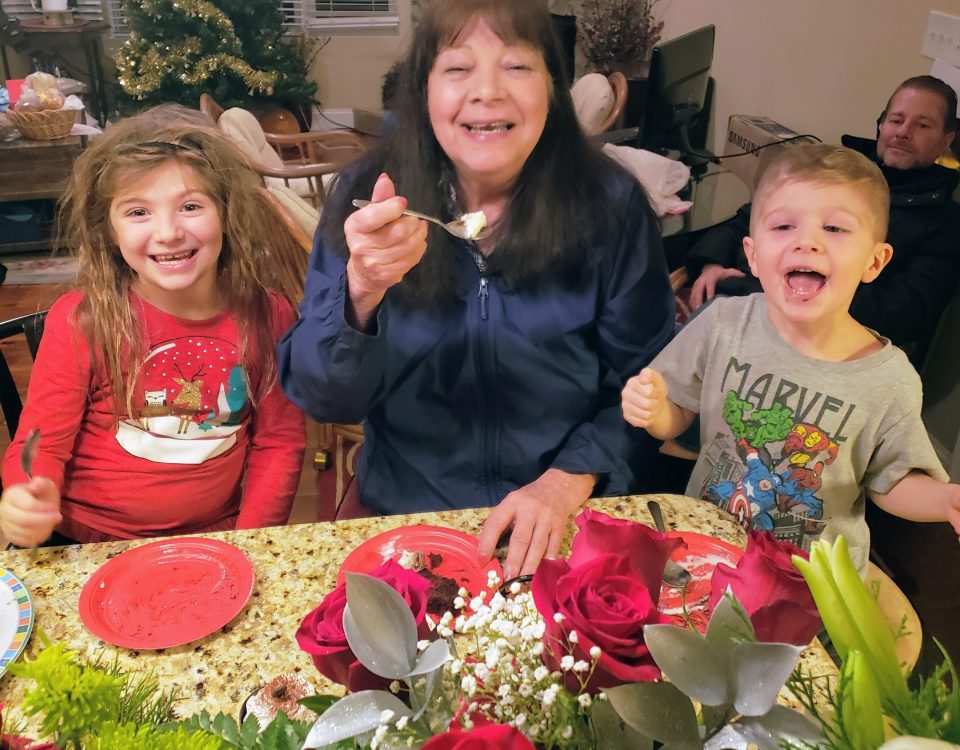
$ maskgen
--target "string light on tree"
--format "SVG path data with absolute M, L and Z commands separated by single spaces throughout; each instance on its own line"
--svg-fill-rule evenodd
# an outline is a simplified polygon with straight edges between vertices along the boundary
M 315 100 L 316 84 L 306 79 L 307 66 L 300 48 L 282 39 L 282 17 L 274 0 L 124 0 L 124 8 L 131 30 L 130 36 L 117 52 L 115 59 L 121 89 L 132 100 L 151 104 L 171 101 L 196 106 L 200 93 L 207 92 L 225 106 L 261 107 L 265 104 L 308 103 Z

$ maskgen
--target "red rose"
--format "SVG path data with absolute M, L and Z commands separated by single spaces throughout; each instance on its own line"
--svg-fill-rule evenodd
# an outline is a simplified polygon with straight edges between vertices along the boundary
M 518 730 L 511 725 L 490 724 L 467 731 L 453 729 L 431 739 L 422 746 L 420 750 L 535 750 L 533 744 Z
M 304 618 L 296 634 L 296 639 L 300 648 L 310 654 L 315 667 L 329 679 L 345 686 L 353 692 L 369 689 L 386 689 L 391 681 L 373 674 L 358 661 L 350 648 L 343 630 L 343 612 L 346 605 L 346 584 L 341 584 L 328 594 L 317 608 Z M 429 637 L 425 621 L 426 608 L 430 583 L 416 572 L 404 568 L 390 558 L 369 574 L 393 587 L 409 605 L 417 623 L 420 638 Z
M 613 518 L 603 513 L 586 508 L 576 517 L 575 522 L 579 530 L 573 541 L 569 562 L 571 566 L 578 566 L 600 555 L 611 553 L 628 556 L 635 570 L 651 593 L 654 604 L 658 602 L 665 563 L 676 548 L 686 545 L 680 538 L 668 538 L 650 527 L 631 521 Z
M 796 645 L 807 645 L 819 631 L 821 626 L 819 613 L 805 580 L 791 561 L 791 555 L 795 554 L 807 558 L 807 553 L 789 542 L 779 541 L 767 531 L 750 530 L 746 550 L 735 569 L 723 564 L 718 564 L 711 580 L 710 609 L 714 607 L 729 586 L 750 617 L 757 637 L 759 641 L 790 643 Z
M 594 662 L 589 651 L 596 645 L 601 651 L 597 664 L 585 688 L 590 692 L 626 683 L 659 679 L 660 673 L 645 644 L 642 626 L 667 621 L 658 611 L 647 584 L 638 572 L 630 558 L 607 553 L 592 556 L 588 561 L 574 567 L 562 559 L 542 561 L 531 584 L 534 601 L 545 622 L 545 648 L 543 658 L 545 665 L 552 670 L 559 669 L 560 659 L 569 653 L 577 661 Z M 577 692 L 588 673 L 565 672 L 565 685 L 573 692 Z M 568 634 L 576 630 L 577 643 L 568 645 Z M 558 613 L 564 617 L 558 624 L 553 617 Z

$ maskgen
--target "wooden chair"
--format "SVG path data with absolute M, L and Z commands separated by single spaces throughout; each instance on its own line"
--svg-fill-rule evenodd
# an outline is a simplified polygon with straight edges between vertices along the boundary
M 47 310 L 25 315 L 0 323 L 0 342 L 20 335 L 24 336 L 31 358 L 35 358 L 43 331 Z M 19 424 L 19 420 L 22 410 L 22 401 L 1 347 L 0 350 L 0 405 L 9 434 L 12 439 Z
M 285 135 L 265 133 L 253 114 L 240 108 L 224 109 L 206 93 L 200 96 L 200 109 L 217 123 L 218 128 L 237 142 L 254 168 L 263 176 L 266 185 L 283 185 L 311 202 L 319 210 L 325 200 L 327 185 L 334 174 L 362 154 L 367 148 L 365 141 L 355 133 L 343 130 L 321 131 Z
M 600 74 L 588 74 L 577 81 L 571 90 L 577 115 L 583 129 L 589 135 L 596 135 L 622 127 L 623 118 L 628 89 L 626 78 L 622 73 L 615 71 L 604 77 Z
M 607 118 L 602 124 L 599 132 L 605 132 L 623 127 L 624 112 L 628 91 L 628 86 L 626 78 L 623 73 L 616 71 L 612 71 L 607 77 L 614 92 L 614 106 Z

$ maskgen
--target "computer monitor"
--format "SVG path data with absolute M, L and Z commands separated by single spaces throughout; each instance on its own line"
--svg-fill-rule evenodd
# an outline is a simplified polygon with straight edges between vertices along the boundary
M 691 147 L 688 128 L 690 124 L 704 109 L 714 48 L 715 26 L 709 25 L 667 41 L 655 47 L 652 53 L 643 121 L 638 140 L 639 147 L 654 151 L 676 150 L 681 152 L 681 161 L 693 167 L 717 159 L 712 153 Z

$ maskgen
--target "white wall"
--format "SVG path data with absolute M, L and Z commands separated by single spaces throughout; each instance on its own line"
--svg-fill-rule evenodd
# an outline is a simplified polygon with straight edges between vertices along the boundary
M 325 107 L 353 107 L 380 110 L 382 77 L 405 49 L 410 35 L 411 0 L 398 0 L 400 27 L 399 36 L 335 36 L 320 53 L 311 70 L 311 78 L 319 83 L 318 97 Z
M 729 114 L 764 114 L 799 132 L 809 132 L 834 143 L 844 133 L 873 137 L 875 121 L 893 88 L 905 78 L 929 72 L 932 61 L 919 54 L 929 9 L 960 15 L 960 0 L 658 0 L 665 26 L 664 40 L 712 22 L 717 28 L 713 73 L 716 80 L 716 96 L 712 122 L 714 148 L 721 150 Z

